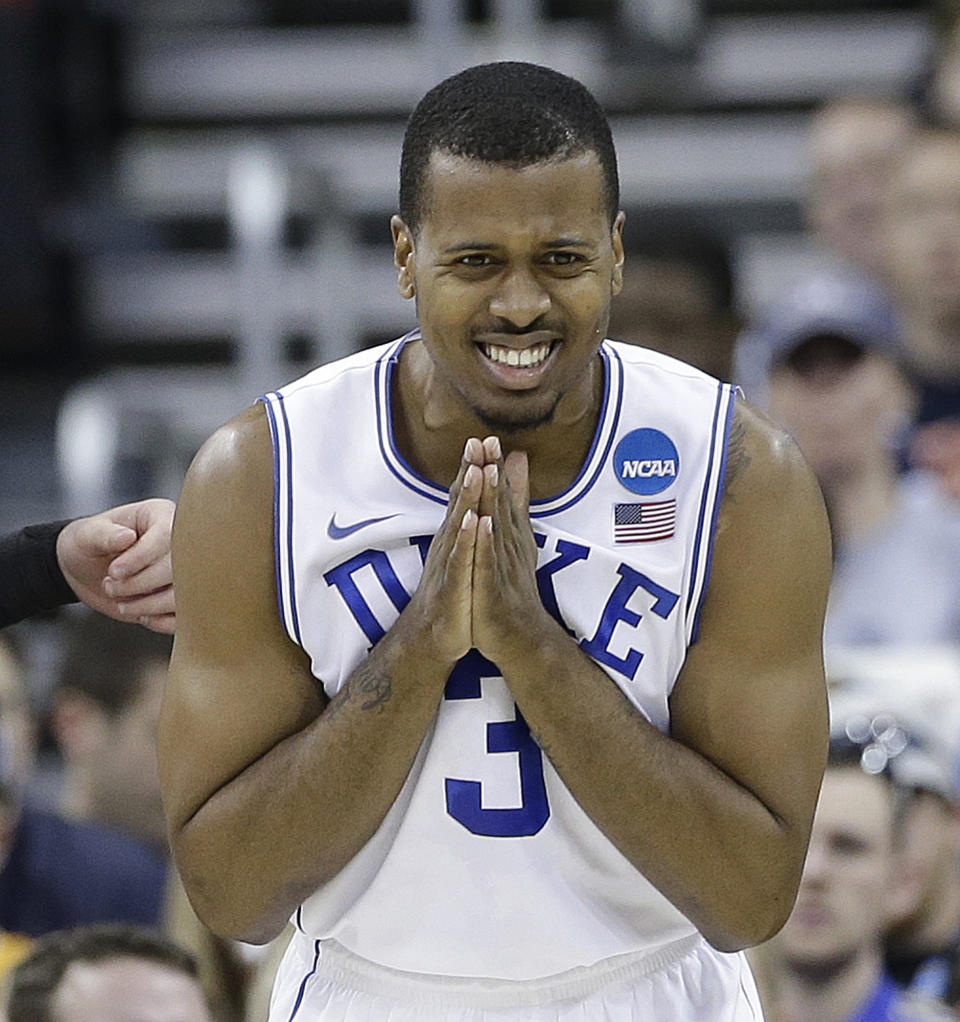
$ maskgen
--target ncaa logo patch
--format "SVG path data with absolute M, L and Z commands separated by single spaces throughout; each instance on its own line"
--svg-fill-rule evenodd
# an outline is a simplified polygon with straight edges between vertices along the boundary
M 642 495 L 652 495 L 665 491 L 676 479 L 680 468 L 677 449 L 671 439 L 662 431 L 651 428 L 641 428 L 632 431 L 622 438 L 615 449 L 613 465 L 618 481 L 631 492 Z

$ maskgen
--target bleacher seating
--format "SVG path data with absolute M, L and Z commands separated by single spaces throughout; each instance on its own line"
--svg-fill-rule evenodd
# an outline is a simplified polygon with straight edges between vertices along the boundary
M 65 404 L 60 435 L 67 503 L 77 509 L 112 499 L 110 466 L 84 450 L 78 421 L 100 438 L 106 425 L 122 432 L 135 413 L 156 426 L 173 459 L 157 471 L 168 485 L 198 439 L 267 386 L 279 384 L 304 368 L 287 354 L 292 336 L 310 364 L 409 327 L 413 311 L 396 296 L 386 222 L 394 207 L 399 147 L 405 115 L 424 90 L 449 72 L 484 59 L 518 58 L 542 61 L 581 78 L 611 110 L 628 216 L 677 210 L 724 233 L 733 244 L 742 298 L 754 307 L 810 258 L 798 210 L 804 174 L 803 142 L 806 110 L 825 95 L 854 90 L 906 91 L 918 76 L 931 40 L 925 13 L 906 3 L 739 2 L 703 0 L 694 44 L 680 50 L 612 45 L 609 24 L 617 3 L 598 4 L 591 19 L 574 18 L 561 5 L 514 0 L 460 5 L 441 0 L 330 5 L 330 24 L 308 23 L 312 5 L 226 0 L 202 4 L 138 2 L 125 7 L 124 103 L 130 126 L 113 155 L 111 193 L 135 243 L 92 251 L 79 259 L 80 304 L 99 353 L 104 375 L 84 381 Z M 192 370 L 163 368 L 172 353 L 202 362 L 195 352 L 215 351 L 214 364 Z M 348 8 L 366 11 L 365 24 L 347 24 Z M 138 441 L 157 459 L 160 445 L 138 434 Z M 104 457 L 115 460 L 123 444 L 112 445 Z

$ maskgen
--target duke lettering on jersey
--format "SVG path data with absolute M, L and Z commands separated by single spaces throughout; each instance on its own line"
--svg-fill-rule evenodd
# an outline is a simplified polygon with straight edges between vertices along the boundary
M 636 630 L 644 614 L 628 606 L 637 593 L 642 592 L 652 598 L 647 609 L 664 621 L 673 611 L 680 596 L 626 564 L 620 563 L 615 569 L 618 580 L 611 575 L 609 595 L 602 609 L 597 629 L 592 637 L 580 639 L 580 647 L 592 657 L 633 680 L 644 655 L 642 651 L 631 647 L 624 656 L 618 656 L 609 649 L 616 628 L 622 624 Z M 337 590 L 355 621 L 372 645 L 383 637 L 394 621 L 380 620 L 354 578 L 360 572 L 371 572 L 399 615 L 410 600 L 387 553 L 382 550 L 368 549 L 345 560 L 324 574 L 325 582 Z M 590 547 L 560 538 L 551 543 L 555 555 L 538 566 L 536 574 L 538 587 L 544 607 L 570 634 L 574 634 L 564 621 L 557 600 L 554 579 L 560 572 L 574 570 L 589 559 Z M 410 543 L 419 547 L 422 559 L 426 557 L 429 541 L 427 537 L 418 536 L 410 538 Z M 547 544 L 547 537 L 537 532 L 535 538 L 542 556 Z

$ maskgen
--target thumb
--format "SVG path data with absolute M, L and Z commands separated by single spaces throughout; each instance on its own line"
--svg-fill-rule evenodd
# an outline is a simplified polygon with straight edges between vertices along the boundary
M 92 518 L 84 522 L 77 534 L 77 547 L 88 556 L 114 555 L 127 549 L 137 540 L 137 534 L 134 529 L 104 519 Z

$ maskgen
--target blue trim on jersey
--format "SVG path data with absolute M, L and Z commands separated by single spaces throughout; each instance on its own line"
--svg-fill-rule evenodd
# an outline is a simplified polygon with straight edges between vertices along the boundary
M 720 445 L 721 457 L 707 543 L 704 574 L 694 615 L 690 641 L 691 645 L 697 641 L 701 614 L 709 582 L 712 565 L 713 548 L 719 511 L 722 498 L 727 464 L 729 435 L 736 403 L 736 390 L 728 384 L 720 384 L 713 422 L 713 439 L 707 471 L 708 486 L 717 445 L 717 435 L 716 430 L 720 407 L 725 392 L 730 395 Z M 707 494 L 705 490 L 704 501 L 698 525 L 697 538 L 693 561 L 695 573 L 698 560 L 697 554 L 702 534 L 702 526 Z
M 274 544 L 275 566 L 276 599 L 281 621 L 285 618 L 283 605 L 281 569 L 280 540 L 280 490 L 279 439 L 275 415 L 270 398 L 280 396 L 273 392 L 260 398 L 267 413 L 273 449 L 274 475 Z
M 600 412 L 590 448 L 579 473 L 568 487 L 556 496 L 530 501 L 530 518 L 540 518 L 565 511 L 583 497 L 592 487 L 601 473 L 614 438 L 623 400 L 623 370 L 620 356 L 605 344 L 598 349 L 603 365 L 603 392 Z M 388 469 L 402 484 L 422 496 L 444 506 L 449 502 L 449 492 L 422 475 L 406 462 L 396 447 L 392 427 L 392 375 L 406 341 L 420 337 L 416 329 L 403 337 L 377 361 L 374 374 L 375 402 L 378 439 L 382 457 Z M 607 421 L 612 385 L 611 355 L 618 365 L 616 406 L 611 422 Z M 597 459 L 596 454 L 606 430 L 608 434 L 602 456 Z M 593 472 L 587 483 L 581 485 L 584 478 L 592 468 Z M 573 492 L 573 496 L 563 504 L 564 498 Z
M 604 389 L 600 414 L 596 431 L 583 467 L 574 482 L 561 494 L 556 497 L 531 502 L 530 518 L 539 518 L 565 511 L 583 497 L 594 485 L 605 465 L 617 431 L 624 394 L 623 380 L 624 376 L 622 361 L 618 353 L 612 349 L 608 351 L 605 345 L 599 349 L 604 365 Z M 605 427 L 612 386 L 611 356 L 616 359 L 618 370 L 616 406 L 609 425 L 609 432 L 603 453 L 596 461 L 595 468 L 592 476 L 579 493 L 566 503 L 558 507 L 550 507 L 534 512 L 533 507 L 555 502 L 575 488 L 587 471 L 596 451 Z
M 281 501 L 280 472 L 284 471 L 287 479 L 286 520 L 286 549 L 289 580 L 288 587 L 291 623 L 295 640 L 302 647 L 302 641 L 298 615 L 295 580 L 293 544 L 293 480 L 291 434 L 282 392 L 273 392 L 266 398 L 276 398 L 275 402 L 267 400 L 266 405 L 270 416 L 271 434 L 274 448 L 275 518 L 275 553 L 277 565 L 277 592 L 281 621 L 285 621 L 281 564 L 281 538 L 279 534 L 281 518 Z M 279 425 L 275 417 L 278 410 L 286 442 L 285 463 L 282 467 L 279 462 Z
M 415 471 L 398 452 L 395 444 L 392 427 L 392 401 L 391 388 L 393 371 L 398 362 L 400 352 L 407 341 L 419 336 L 418 331 L 411 331 L 397 342 L 376 364 L 374 378 L 378 441 L 383 459 L 389 470 L 401 483 L 420 495 L 442 505 L 448 504 L 449 493 Z M 408 478 L 398 470 L 398 465 L 413 478 Z M 390 451 L 384 446 L 384 436 L 386 436 Z M 381 396 L 381 379 L 383 391 Z M 415 481 L 423 485 L 418 486 Z
M 315 954 L 312 967 L 308 973 L 304 976 L 299 988 L 297 997 L 291 1013 L 287 1022 L 292 1022 L 297 1014 L 302 1003 L 306 985 L 310 978 L 316 973 L 319 964 L 321 941 L 316 939 L 315 946 Z

